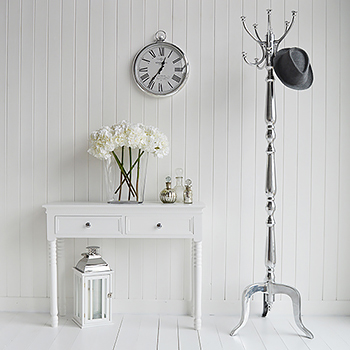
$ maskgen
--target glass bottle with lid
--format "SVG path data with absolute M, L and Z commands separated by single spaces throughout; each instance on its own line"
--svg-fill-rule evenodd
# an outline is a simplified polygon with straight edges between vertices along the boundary
M 183 195 L 183 199 L 185 204 L 192 204 L 193 202 L 192 182 L 192 180 L 190 179 L 186 179 L 185 184 L 185 189 Z
M 172 189 L 171 188 L 171 177 L 169 176 L 167 176 L 165 180 L 166 182 L 166 188 L 163 189 L 160 193 L 160 200 L 164 203 L 174 203 L 176 200 L 176 192 Z
M 185 188 L 183 182 L 183 170 L 182 168 L 178 168 L 174 170 L 176 171 L 175 172 L 176 184 L 173 189 L 176 193 L 177 197 L 176 202 L 179 203 L 183 203 L 183 195 Z

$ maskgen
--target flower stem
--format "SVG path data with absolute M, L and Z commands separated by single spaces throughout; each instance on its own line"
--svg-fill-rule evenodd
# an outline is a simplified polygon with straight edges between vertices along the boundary
M 139 162 L 141 157 L 144 153 L 145 151 L 140 152 L 142 150 L 139 150 L 139 156 L 138 157 L 130 168 L 129 172 L 127 174 L 128 177 L 130 173 L 136 165 L 138 165 L 138 169 L 140 168 L 140 164 Z M 124 177 L 121 183 L 117 189 L 115 191 L 115 195 L 119 190 L 120 192 L 121 187 L 126 180 L 125 179 Z M 138 193 L 137 189 L 136 192 L 137 193 Z
M 122 164 L 124 164 L 124 146 L 122 146 Z M 121 188 L 123 181 L 122 183 L 123 177 L 123 175 L 121 171 L 120 173 L 120 186 Z M 119 196 L 119 201 L 121 200 L 121 196 L 122 192 L 120 189 Z M 116 191 L 115 194 L 117 193 Z
M 129 167 L 131 167 L 132 163 L 132 150 L 130 146 L 129 148 Z M 129 169 L 129 177 L 131 184 L 132 182 L 132 173 Z M 131 190 L 129 185 L 129 189 L 128 200 L 130 200 L 131 194 Z M 136 198 L 138 194 L 138 191 L 136 188 Z
M 139 183 L 140 167 L 140 159 L 141 155 L 140 154 L 141 150 L 139 149 L 138 155 L 137 168 L 137 173 L 136 188 L 137 196 L 137 200 L 138 202 L 139 188 Z
M 133 185 L 132 185 L 123 165 L 120 161 L 118 157 L 114 151 L 112 151 L 112 153 L 120 169 L 120 170 L 124 177 L 125 181 L 126 181 L 133 196 L 136 196 L 136 192 Z

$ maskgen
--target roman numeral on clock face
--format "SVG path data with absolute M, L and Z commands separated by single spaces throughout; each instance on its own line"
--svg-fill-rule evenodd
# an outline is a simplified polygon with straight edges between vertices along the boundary
M 148 83 L 148 88 L 152 90 L 155 84 L 154 79 L 153 81 L 150 81 L 149 85 Z
M 182 67 L 175 67 L 175 70 L 174 68 L 175 72 L 182 72 L 185 67 L 184 65 L 184 67 L 180 68 Z
M 158 92 L 162 92 L 163 90 L 163 88 L 162 83 L 158 83 Z
M 141 76 L 140 77 L 143 83 L 149 79 L 149 74 L 147 73 Z
M 175 64 L 181 60 L 181 57 L 179 57 L 177 58 L 171 62 L 174 64 Z
M 159 54 L 160 56 L 164 56 L 164 47 L 159 47 Z
M 181 78 L 178 76 L 174 74 L 172 77 L 172 79 L 178 83 L 181 81 Z
M 139 72 L 147 72 L 148 71 L 148 67 L 143 67 L 139 69 Z
M 149 52 L 152 57 L 155 58 L 156 56 L 156 55 L 153 50 L 150 50 Z

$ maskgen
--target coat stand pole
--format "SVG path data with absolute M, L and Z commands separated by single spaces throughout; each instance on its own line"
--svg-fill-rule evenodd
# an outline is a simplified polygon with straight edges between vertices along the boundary
M 274 87 L 274 78 L 273 59 L 278 49 L 279 45 L 289 32 L 294 22 L 296 11 L 292 11 L 292 18 L 291 22 L 286 22 L 285 31 L 281 38 L 276 40 L 271 28 L 271 10 L 267 10 L 268 22 L 268 28 L 265 41 L 261 40 L 257 30 L 257 24 L 253 24 L 255 35 L 251 34 L 246 25 L 244 16 L 240 17 L 244 28 L 250 36 L 258 43 L 262 50 L 262 59 L 255 58 L 254 62 L 248 61 L 245 52 L 242 53 L 244 61 L 249 65 L 256 66 L 260 69 L 266 68 L 267 72 L 266 84 L 266 99 L 265 120 L 267 129 L 266 134 L 267 145 L 266 180 L 265 191 L 267 198 L 266 210 L 268 215 L 266 223 L 267 228 L 265 257 L 266 275 L 264 282 L 251 284 L 244 289 L 242 296 L 242 307 L 241 318 L 238 324 L 230 333 L 231 336 L 236 335 L 241 328 L 248 322 L 251 297 L 258 292 L 263 293 L 263 310 L 262 317 L 266 317 L 274 302 L 276 294 L 286 294 L 291 298 L 293 306 L 293 310 L 295 322 L 299 329 L 304 333 L 306 337 L 312 339 L 313 335 L 304 325 L 301 318 L 301 296 L 297 289 L 287 285 L 275 283 L 276 246 L 275 243 L 275 223 L 274 214 L 275 210 L 276 180 L 275 150 L 274 143 L 276 136 L 275 130 L 276 114 L 276 107 Z

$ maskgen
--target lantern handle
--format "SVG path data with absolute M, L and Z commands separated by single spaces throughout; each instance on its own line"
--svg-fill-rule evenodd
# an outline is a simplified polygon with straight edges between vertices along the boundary
M 98 254 L 97 250 L 101 248 L 98 246 L 88 246 L 87 248 L 86 246 L 87 252 L 88 250 L 87 254 L 90 255 L 98 255 Z

